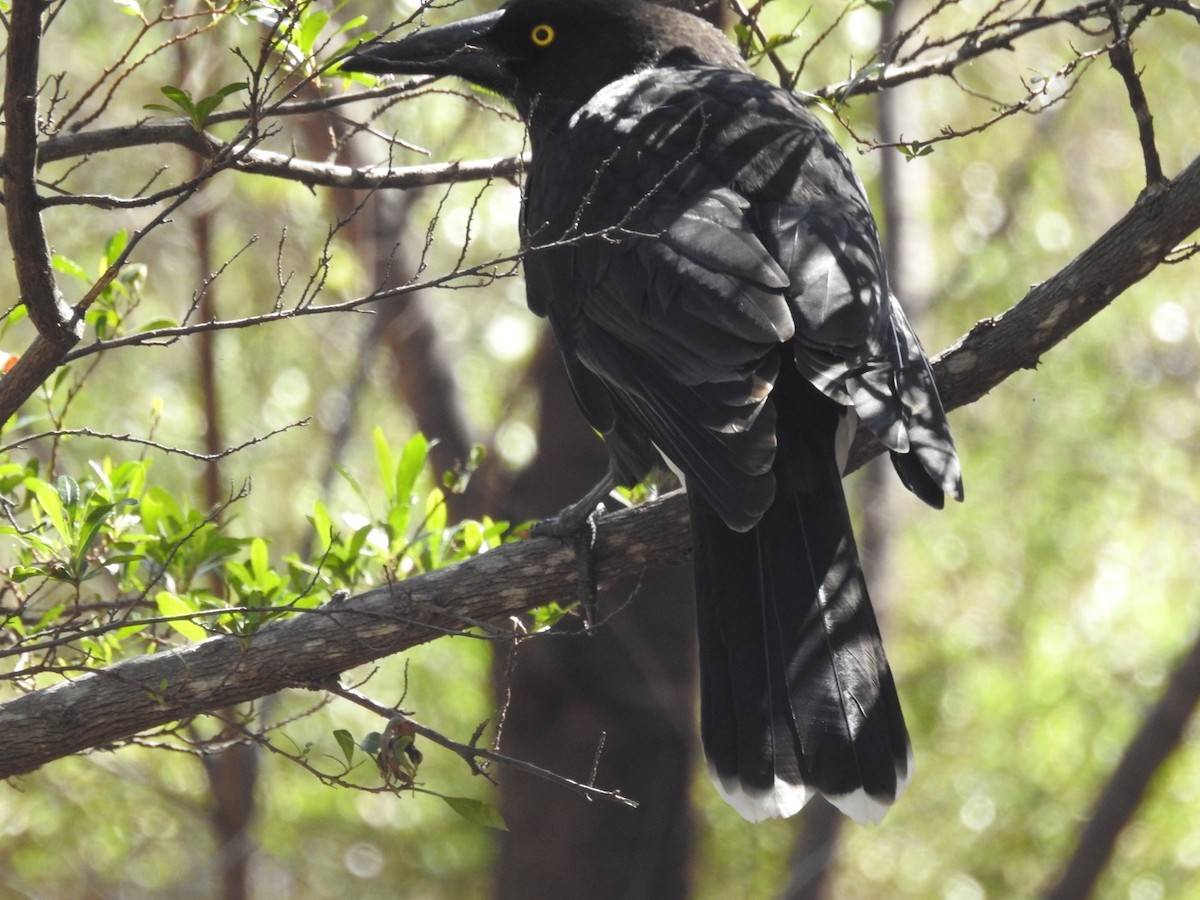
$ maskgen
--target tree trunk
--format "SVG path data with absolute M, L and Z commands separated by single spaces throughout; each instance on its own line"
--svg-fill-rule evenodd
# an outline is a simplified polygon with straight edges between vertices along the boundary
M 599 787 L 617 789 L 640 804 L 637 809 L 587 802 L 561 788 L 514 771 L 501 772 L 502 810 L 509 829 L 500 839 L 494 892 L 498 898 L 671 898 L 688 896 L 695 827 L 688 796 L 696 752 L 694 614 L 690 568 L 687 564 L 648 571 L 643 577 L 622 579 L 601 592 L 600 625 L 591 636 L 583 633 L 578 618 L 565 618 L 553 635 L 543 635 L 497 655 L 495 668 L 499 700 L 511 696 L 502 730 L 502 751 L 584 781 L 594 772 Z M 516 518 L 551 514 L 581 496 L 606 470 L 607 454 L 578 411 L 555 348 L 546 340 L 532 366 L 542 395 L 538 461 L 513 486 Z

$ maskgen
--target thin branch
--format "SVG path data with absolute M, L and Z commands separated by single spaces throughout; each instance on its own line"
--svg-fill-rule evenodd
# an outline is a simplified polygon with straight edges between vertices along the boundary
M 965 64 L 996 52 L 1011 51 L 1015 41 L 1035 32 L 1061 25 L 1079 26 L 1093 19 L 1107 20 L 1108 0 L 1094 0 L 1050 15 L 1038 15 L 980 24 L 980 30 L 973 28 L 951 37 L 928 41 L 907 57 L 907 61 L 887 65 L 876 74 L 860 79 L 853 78 L 812 90 L 815 96 L 828 99 L 861 94 L 869 94 L 932 76 L 948 76 Z M 919 58 L 934 48 L 956 45 L 955 49 L 930 59 Z M 1127 0 L 1126 5 L 1141 7 L 1144 3 Z M 1156 1 L 1156 5 L 1173 8 L 1173 4 Z
M 398 167 L 384 166 L 356 167 L 302 159 L 292 155 L 255 148 L 239 147 L 219 139 L 207 132 L 198 132 L 189 121 L 182 119 L 148 120 L 117 128 L 56 137 L 42 145 L 41 163 L 99 152 L 162 144 L 173 144 L 210 157 L 231 156 L 229 168 L 242 172 L 286 179 L 311 187 L 330 187 L 359 189 L 410 188 L 491 178 L 515 179 L 528 166 L 528 155 L 521 156 Z M 41 201 L 45 206 L 84 203 L 110 208 L 147 205 L 146 198 L 124 199 L 104 196 L 61 194 Z
M 847 133 L 865 150 L 900 148 L 913 152 L 937 143 L 958 139 L 986 131 L 1005 119 L 1021 113 L 1038 115 L 1064 102 L 1073 92 L 1083 74 L 1094 60 L 1108 52 L 1103 48 L 1087 52 L 1082 52 L 1062 66 L 1053 75 L 1026 86 L 1026 96 L 1012 103 L 992 103 L 994 110 L 992 115 L 972 125 L 958 127 L 942 126 L 938 135 L 921 139 L 873 140 L 861 136 L 847 119 L 835 107 L 834 114 Z M 1055 89 L 1060 79 L 1070 79 L 1062 89 Z M 975 93 L 960 85 L 967 94 Z M 957 77 L 951 74 L 952 79 L 958 84 Z
M 1146 173 L 1147 190 L 1153 192 L 1161 189 L 1166 182 L 1156 144 L 1152 117 L 1144 90 L 1133 60 L 1133 53 L 1128 25 L 1122 17 L 1119 4 L 1114 0 L 1110 0 L 1108 11 L 1115 39 L 1109 53 L 1111 65 L 1123 79 L 1136 120 Z
M 326 691 L 343 698 L 388 720 L 401 717 L 406 726 L 422 737 L 456 754 L 465 761 L 475 774 L 486 775 L 477 762 L 482 759 L 524 771 L 549 782 L 568 789 L 590 801 L 601 800 L 612 802 L 631 808 L 637 808 L 637 803 L 621 794 L 619 790 L 605 790 L 594 787 L 592 783 L 582 783 L 521 759 L 511 757 L 473 743 L 463 743 L 450 739 L 439 732 L 418 722 L 394 708 L 389 709 L 358 692 L 336 683 L 318 685 L 317 689 Z
M 244 317 L 198 322 L 149 330 L 110 339 L 98 340 L 80 347 L 64 356 L 64 361 L 70 361 L 119 347 L 134 346 L 168 346 L 181 338 L 201 333 L 246 328 L 305 316 L 357 311 L 365 306 L 413 292 L 436 287 L 457 288 L 455 282 L 475 277 L 480 281 L 469 286 L 476 287 L 513 274 L 522 254 L 516 253 L 495 258 L 459 271 L 454 271 L 422 281 L 379 290 L 368 295 L 337 303 L 300 305 L 283 308 L 277 305 L 271 312 Z M 498 271 L 506 264 L 514 268 L 508 271 Z
M 155 449 L 167 454 L 178 455 L 194 460 L 206 462 L 219 461 L 285 432 L 297 427 L 303 427 L 310 423 L 309 417 L 274 429 L 266 433 L 254 437 L 240 444 L 212 453 L 202 453 L 125 433 L 119 434 L 98 431 L 88 428 L 59 429 L 31 434 L 0 446 L 0 454 L 5 454 L 32 443 L 47 439 L 57 440 L 67 436 L 89 437 L 109 441 L 129 443 Z

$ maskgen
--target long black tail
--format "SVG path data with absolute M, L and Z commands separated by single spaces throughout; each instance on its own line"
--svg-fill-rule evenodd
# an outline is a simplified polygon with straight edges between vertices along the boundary
M 702 497 L 691 496 L 700 650 L 702 740 L 715 784 L 726 800 L 750 821 L 792 815 L 817 791 L 858 821 L 878 821 L 906 784 L 912 763 L 909 739 L 861 568 L 833 447 L 837 408 L 820 397 L 814 407 L 805 397 L 806 415 L 792 419 L 797 410 L 780 411 L 775 501 L 757 525 L 743 534 L 729 529 Z

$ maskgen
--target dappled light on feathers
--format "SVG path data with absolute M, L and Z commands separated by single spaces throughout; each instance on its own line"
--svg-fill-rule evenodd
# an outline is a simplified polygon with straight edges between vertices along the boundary
M 909 738 L 858 558 L 840 477 L 849 423 L 856 419 L 891 451 L 903 483 L 933 506 L 963 494 L 957 458 L 924 351 L 890 290 L 875 225 L 860 183 L 832 137 L 794 96 L 752 75 L 722 34 L 691 14 L 631 0 L 514 0 L 501 11 L 363 51 L 370 70 L 458 74 L 508 96 L 529 126 L 533 152 L 522 215 L 528 306 L 550 321 L 581 409 L 611 449 L 611 475 L 628 486 L 645 476 L 659 451 L 681 473 L 687 486 L 693 535 L 700 651 L 702 740 L 718 791 L 750 820 L 793 815 L 817 791 L 854 818 L 876 822 L 904 788 L 911 770 Z

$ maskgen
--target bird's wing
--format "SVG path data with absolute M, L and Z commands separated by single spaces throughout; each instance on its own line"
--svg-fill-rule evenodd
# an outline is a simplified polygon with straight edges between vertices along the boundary
M 712 186 L 685 196 L 663 194 L 613 227 L 597 225 L 604 211 L 587 209 L 580 224 L 594 237 L 526 255 L 526 274 L 534 304 L 542 296 L 570 370 L 578 366 L 599 376 L 608 390 L 607 399 L 583 378 L 573 377 L 581 404 L 593 425 L 606 433 L 623 414 L 635 418 L 667 459 L 684 472 L 690 487 L 702 490 L 732 528 L 746 529 L 755 523 L 773 499 L 774 419 L 766 403 L 780 366 L 779 348 L 795 331 L 785 296 L 787 279 L 752 231 L 749 204 L 732 190 Z M 643 195 L 616 178 L 603 203 L 605 209 L 631 209 Z M 608 239 L 593 235 L 608 230 Z
M 597 94 L 555 139 L 553 152 L 536 153 L 524 220 L 532 250 L 525 260 L 532 307 L 549 315 L 566 357 L 599 376 L 610 392 L 613 411 L 636 418 L 655 443 L 734 529 L 749 528 L 773 498 L 774 412 L 768 399 L 781 364 L 793 363 L 829 399 L 855 410 L 860 420 L 894 452 L 906 455 L 916 441 L 931 450 L 900 474 L 925 499 L 959 490 L 956 460 L 921 346 L 890 296 L 874 224 L 861 187 L 833 138 L 789 94 L 741 72 L 701 69 L 655 71 L 622 79 Z

